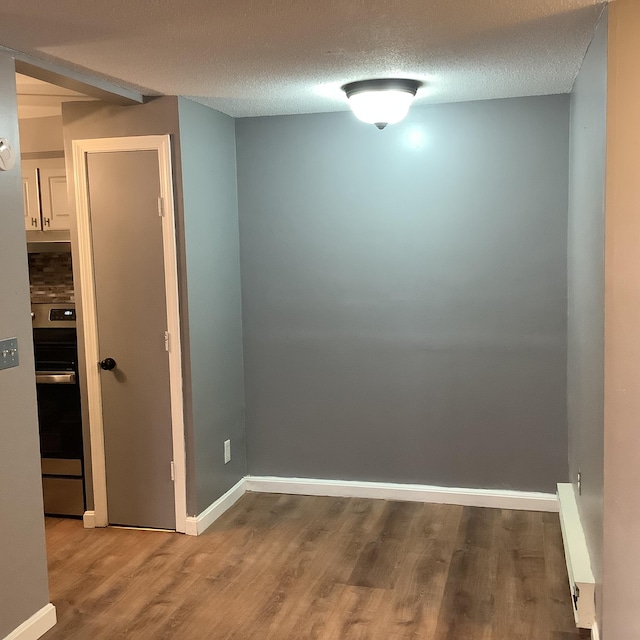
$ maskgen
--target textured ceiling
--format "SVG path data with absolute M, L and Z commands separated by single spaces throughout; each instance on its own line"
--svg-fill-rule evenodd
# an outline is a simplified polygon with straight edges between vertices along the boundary
M 60 61 L 105 76 L 124 86 L 142 89 L 145 94 L 186 94 L 233 116 L 273 115 L 343 110 L 347 107 L 339 87 L 346 82 L 366 78 L 391 76 L 416 78 L 427 83 L 418 93 L 418 103 L 448 102 L 569 92 L 603 6 L 595 0 L 109 0 L 88 2 L 84 0 L 2 0 L 0 44 L 40 58 Z

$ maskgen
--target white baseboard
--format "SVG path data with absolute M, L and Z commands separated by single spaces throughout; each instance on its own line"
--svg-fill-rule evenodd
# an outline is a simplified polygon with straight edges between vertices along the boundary
M 588 548 L 580 517 L 574 488 L 571 483 L 559 483 L 558 488 L 558 496 L 560 508 L 560 519 L 570 592 L 573 603 L 573 611 L 577 627 L 593 629 L 595 618 L 595 580 L 592 572 Z
M 56 610 L 53 604 L 49 603 L 42 608 L 24 622 L 12 632 L 3 639 L 5 640 L 37 640 L 56 624 Z
M 298 478 L 288 478 L 261 476 L 246 476 L 199 515 L 186 517 L 186 534 L 194 536 L 200 535 L 236 502 L 247 491 L 288 494 L 345 497 L 355 497 L 404 501 L 411 501 L 522 510 L 554 512 L 558 512 L 558 502 L 555 494 L 501 490 L 468 489 L 409 484 Z
M 534 511 L 558 512 L 558 501 L 555 494 L 487 489 L 454 488 L 412 484 L 297 478 L 287 478 L 263 476 L 246 476 L 246 491 L 303 495 L 368 498 L 458 505 Z
M 591 640 L 600 640 L 600 636 L 598 624 L 595 620 L 591 629 Z
M 243 478 L 230 489 L 222 496 L 197 516 L 188 516 L 186 519 L 186 527 L 185 534 L 195 536 L 202 534 L 216 520 L 240 499 L 246 490 L 246 478 Z
M 85 529 L 95 528 L 96 524 L 95 511 L 91 510 L 92 511 L 85 511 L 83 515 L 83 525 Z

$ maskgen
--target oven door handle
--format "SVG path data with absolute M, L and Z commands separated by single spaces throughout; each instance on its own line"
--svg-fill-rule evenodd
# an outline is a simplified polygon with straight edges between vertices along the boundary
M 75 372 L 42 372 L 36 371 L 36 384 L 76 384 L 76 376 Z

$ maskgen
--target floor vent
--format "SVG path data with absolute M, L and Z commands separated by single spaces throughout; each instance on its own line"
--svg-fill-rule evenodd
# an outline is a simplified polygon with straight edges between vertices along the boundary
M 580 519 L 573 485 L 569 483 L 559 483 L 558 488 L 558 496 L 560 507 L 560 517 L 566 562 L 575 620 L 578 627 L 590 629 L 594 626 L 595 616 L 595 582 L 591 568 L 588 550 L 584 533 Z

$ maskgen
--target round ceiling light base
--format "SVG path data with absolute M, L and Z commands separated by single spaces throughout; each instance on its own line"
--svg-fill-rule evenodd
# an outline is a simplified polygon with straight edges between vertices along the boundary
M 346 95 L 356 117 L 367 123 L 374 124 L 381 130 L 385 128 L 387 124 L 392 124 L 400 121 L 405 117 L 421 83 L 417 80 L 390 78 L 357 81 L 345 84 L 342 88 Z

